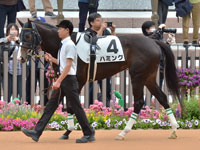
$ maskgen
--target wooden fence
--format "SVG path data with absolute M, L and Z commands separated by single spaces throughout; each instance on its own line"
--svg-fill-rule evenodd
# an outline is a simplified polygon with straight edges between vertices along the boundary
M 200 63 L 200 47 L 196 47 L 190 46 L 188 50 L 186 49 L 181 45 L 176 44 L 171 46 L 172 49 L 176 59 L 175 64 L 176 62 L 176 67 L 180 67 L 184 68 L 189 67 L 199 69 Z M 132 91 L 131 82 L 128 74 L 128 70 L 125 70 L 111 77 L 111 91 L 112 93 L 116 90 L 120 92 L 122 96 L 125 101 L 125 106 L 126 108 L 132 106 L 132 102 L 134 101 L 134 96 L 132 95 Z M 35 66 L 34 57 L 31 61 L 31 104 L 35 104 L 36 102 L 36 97 L 39 97 L 41 106 L 42 105 L 44 105 L 44 96 L 42 91 L 44 88 L 44 67 L 43 65 L 39 66 L 41 67 L 40 72 L 40 87 L 38 84 L 38 92 L 35 93 Z M 4 52 L 4 61 L 3 82 L 4 80 L 3 88 L 1 88 L 5 90 L 1 90 L 2 100 L 8 101 L 8 52 Z M 93 100 L 97 99 L 97 93 L 101 92 L 102 94 L 102 100 L 105 107 L 106 103 L 106 79 L 104 79 L 102 83 L 102 91 L 100 91 L 100 90 L 96 80 L 94 83 L 93 98 Z M 13 63 L 14 72 L 13 73 L 13 97 L 17 97 L 17 75 L 16 77 L 17 71 L 17 56 L 16 52 L 14 52 Z M 22 102 L 26 101 L 26 82 L 27 74 L 26 76 L 27 65 L 25 62 L 22 66 L 22 99 L 21 97 Z M 84 106 L 88 108 L 89 100 L 89 83 L 87 83 L 82 90 L 80 95 L 80 99 L 83 104 L 84 102 Z M 146 105 L 151 105 L 151 95 L 147 88 L 145 86 L 144 91 L 144 98 L 146 102 Z M 164 80 L 163 86 L 163 90 L 167 95 L 170 102 L 172 102 L 173 97 L 169 94 Z M 156 102 L 156 106 L 158 109 L 159 105 L 158 102 Z M 158 71 L 157 78 L 157 82 L 159 78 L 159 73 Z M 44 59 L 41 59 L 42 62 L 44 62 Z

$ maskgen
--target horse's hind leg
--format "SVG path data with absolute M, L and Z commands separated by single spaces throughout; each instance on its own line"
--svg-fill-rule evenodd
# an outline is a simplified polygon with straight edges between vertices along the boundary
M 146 85 L 149 90 L 151 93 L 152 94 L 156 97 L 159 102 L 165 109 L 169 119 L 172 126 L 172 132 L 169 138 L 171 139 L 175 139 L 177 138 L 176 133 L 176 132 L 178 125 L 175 118 L 173 113 L 168 103 L 167 98 L 167 97 L 163 92 L 156 82 L 156 77 L 152 79 L 151 78 L 150 82 L 147 82 L 147 85 Z
M 134 97 L 134 111 L 131 115 L 127 124 L 123 131 L 114 139 L 118 140 L 123 140 L 126 134 L 131 131 L 133 125 L 136 124 L 136 120 L 139 113 L 144 104 L 143 91 L 144 86 L 143 81 L 145 80 L 142 80 L 141 76 L 137 76 L 139 77 L 134 77 L 134 80 L 132 77 L 132 88 L 133 92 L 132 90 Z

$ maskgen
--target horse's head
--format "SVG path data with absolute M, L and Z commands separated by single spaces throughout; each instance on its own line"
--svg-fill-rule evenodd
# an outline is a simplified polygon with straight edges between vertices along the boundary
M 28 19 L 28 22 L 24 23 L 19 20 L 18 19 L 19 24 L 23 27 L 22 28 L 20 35 L 20 41 L 21 51 L 21 55 L 20 59 L 22 63 L 27 61 L 27 56 L 31 56 L 35 54 L 42 41 L 40 35 L 34 22 Z

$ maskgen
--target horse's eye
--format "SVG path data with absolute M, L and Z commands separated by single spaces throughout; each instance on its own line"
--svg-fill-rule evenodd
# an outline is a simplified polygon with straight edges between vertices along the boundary
M 31 39 L 31 35 L 29 34 L 24 34 L 24 39 L 28 41 Z

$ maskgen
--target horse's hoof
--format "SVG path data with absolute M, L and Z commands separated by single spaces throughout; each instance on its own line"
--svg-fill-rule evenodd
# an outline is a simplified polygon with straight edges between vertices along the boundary
M 115 137 L 115 140 L 124 140 L 124 136 L 118 135 Z
M 176 139 L 177 138 L 176 131 L 173 131 L 169 137 L 167 138 L 170 139 Z

